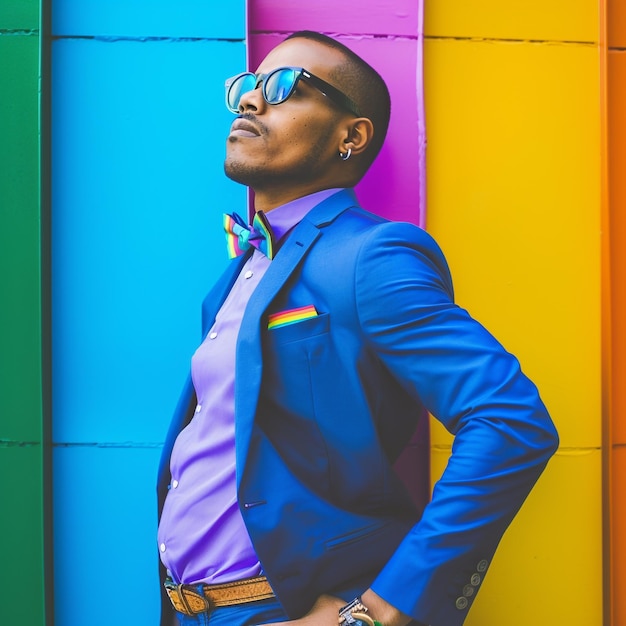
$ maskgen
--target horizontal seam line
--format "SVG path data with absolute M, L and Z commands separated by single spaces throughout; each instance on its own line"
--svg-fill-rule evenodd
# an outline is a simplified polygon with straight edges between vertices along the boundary
M 23 35 L 28 36 L 37 35 L 41 34 L 39 29 L 0 29 L 0 36 L 5 35 L 13 36 L 18 35 Z
M 91 448 L 158 448 L 163 446 L 163 442 L 139 442 L 131 441 L 129 442 L 53 442 L 51 446 L 58 448 L 68 448 L 72 447 Z
M 139 442 L 132 441 L 128 442 L 52 442 L 51 446 L 60 448 L 67 447 L 73 447 L 92 448 L 96 447 L 105 448 L 159 448 L 163 446 L 163 442 Z M 45 445 L 40 441 L 12 440 L 4 439 L 0 441 L 0 448 L 29 447 L 40 446 Z
M 425 40 L 460 41 L 476 42 L 497 43 L 501 42 L 508 43 L 552 44 L 557 45 L 572 45 L 595 46 L 599 43 L 595 41 L 561 40 L 541 39 L 502 38 L 490 37 L 456 36 L 423 35 Z
M 600 446 L 574 446 L 562 447 L 560 446 L 556 451 L 565 452 L 588 451 L 602 451 L 604 447 Z M 451 449 L 451 444 L 431 444 L 432 449 L 442 450 L 446 449 L 447 450 Z M 626 446 L 626 444 L 613 444 L 614 448 L 617 445 L 622 445 Z
M 246 40 L 242 38 L 226 38 L 194 37 L 151 36 L 138 36 L 116 35 L 52 35 L 51 38 L 54 41 L 67 39 L 68 40 L 86 40 L 113 43 L 121 41 L 144 42 L 223 42 L 242 43 Z
M 389 34 L 371 33 L 353 33 L 333 32 L 331 36 L 336 37 L 340 37 L 356 39 L 361 38 L 405 40 L 419 40 L 419 34 L 411 35 Z M 290 34 L 296 31 L 287 29 L 283 30 L 271 29 L 273 30 L 251 30 L 250 35 L 269 35 L 274 34 L 281 35 Z

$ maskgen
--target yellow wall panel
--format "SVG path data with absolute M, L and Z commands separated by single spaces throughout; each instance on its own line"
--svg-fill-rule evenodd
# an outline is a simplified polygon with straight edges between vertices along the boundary
M 571 452 L 559 452 L 551 461 L 504 537 L 480 592 L 466 622 L 468 626 L 602 626 L 602 581 L 601 504 L 601 453 L 598 449 Z M 434 448 L 432 455 L 434 480 L 443 472 L 449 452 L 446 448 Z
M 600 446 L 600 130 L 598 49 L 590 45 L 541 44 L 458 40 L 426 40 L 425 45 L 426 120 L 428 132 L 427 177 L 428 200 L 427 227 L 443 247 L 452 268 L 458 302 L 486 325 L 507 348 L 518 355 L 526 372 L 536 382 L 556 422 L 563 447 Z M 446 442 L 434 429 L 433 443 Z
M 425 35 L 443 37 L 500 38 L 508 39 L 563 41 L 598 41 L 598 0 L 552 0 L 548 3 L 544 0 L 476 0 L 469 2 L 465 0 L 435 0 L 425 3 Z

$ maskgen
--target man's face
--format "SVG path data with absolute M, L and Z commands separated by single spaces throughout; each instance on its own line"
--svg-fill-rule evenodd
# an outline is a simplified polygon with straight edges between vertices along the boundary
M 324 183 L 339 163 L 338 150 L 340 138 L 337 122 L 347 114 L 305 80 L 300 80 L 295 91 L 288 100 L 276 106 L 265 103 L 260 87 L 242 96 L 240 106 L 242 110 L 241 119 L 235 121 L 227 140 L 225 171 L 230 178 L 258 190 L 277 188 L 314 190 L 324 188 Z M 339 52 L 320 43 L 302 38 L 295 38 L 282 43 L 269 53 L 256 71 L 264 74 L 278 67 L 292 66 L 301 67 L 340 88 L 329 76 L 330 70 L 342 62 L 342 57 Z

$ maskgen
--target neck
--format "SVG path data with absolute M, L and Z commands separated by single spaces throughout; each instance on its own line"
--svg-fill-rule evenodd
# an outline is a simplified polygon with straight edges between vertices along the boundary
M 335 187 L 341 187 L 341 184 L 317 184 L 313 184 L 301 187 L 297 189 L 273 189 L 269 190 L 263 189 L 254 189 L 254 206 L 255 212 L 261 210 L 266 213 L 277 207 L 297 199 L 316 192 Z

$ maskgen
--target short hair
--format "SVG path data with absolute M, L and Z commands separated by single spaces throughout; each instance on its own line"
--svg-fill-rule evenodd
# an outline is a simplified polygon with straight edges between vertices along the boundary
M 345 62 L 331 70 L 330 76 L 336 86 L 346 93 L 357 105 L 363 117 L 367 117 L 372 121 L 374 128 L 374 134 L 371 144 L 363 154 L 363 173 L 367 170 L 382 148 L 389 124 L 391 103 L 388 88 L 379 73 L 360 57 L 346 46 L 333 38 L 315 31 L 303 30 L 295 32 L 289 36 L 285 40 L 300 38 L 312 40 L 339 51 L 344 56 Z

